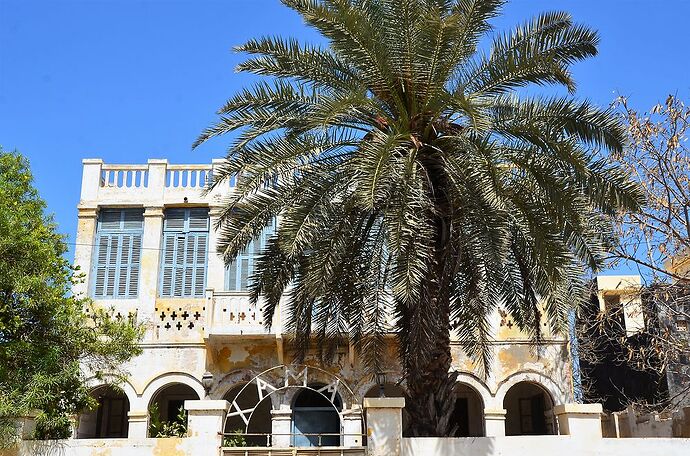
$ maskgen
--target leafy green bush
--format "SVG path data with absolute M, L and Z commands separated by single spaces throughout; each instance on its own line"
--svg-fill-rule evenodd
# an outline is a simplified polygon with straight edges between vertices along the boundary
M 174 421 L 165 421 L 161 420 L 158 404 L 154 403 L 149 409 L 150 424 L 149 425 L 149 435 L 154 438 L 175 437 L 185 437 L 187 433 L 187 415 L 182 405 L 179 409 Z
M 226 435 L 223 440 L 223 447 L 246 447 L 247 443 L 243 431 L 240 429 L 233 430 L 231 435 Z

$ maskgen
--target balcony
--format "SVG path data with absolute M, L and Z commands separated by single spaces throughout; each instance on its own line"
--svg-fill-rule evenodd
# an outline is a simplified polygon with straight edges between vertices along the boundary
M 247 294 L 235 292 L 207 290 L 206 297 L 206 323 L 205 338 L 211 340 L 241 338 L 243 339 L 252 338 L 276 337 L 281 331 L 280 309 L 278 308 L 275 313 L 271 331 L 266 330 L 263 318 L 263 309 L 260 302 L 256 307 L 251 305 Z
M 171 204 L 194 203 L 208 204 L 225 196 L 235 187 L 236 179 L 230 179 L 226 184 L 207 195 L 202 193 L 212 180 L 214 168 L 223 160 L 213 160 L 212 164 L 169 164 L 165 159 L 151 159 L 145 164 L 107 164 L 99 159 L 84 159 L 83 164 L 81 207 L 94 207 L 98 205 L 123 205 L 132 204 L 148 206 L 162 206 Z

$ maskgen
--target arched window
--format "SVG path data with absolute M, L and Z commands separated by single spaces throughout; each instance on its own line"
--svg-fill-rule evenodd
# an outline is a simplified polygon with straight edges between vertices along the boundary
M 554 433 L 551 411 L 553 407 L 553 400 L 544 388 L 535 383 L 527 382 L 519 382 L 511 387 L 507 392 L 504 401 L 503 406 L 506 411 L 506 435 L 546 435 Z
M 293 434 L 292 445 L 296 447 L 331 446 L 339 446 L 341 442 L 341 422 L 339 413 L 342 409 L 342 401 L 337 392 L 332 402 L 324 396 L 331 394 L 325 390 L 322 394 L 316 391 L 326 385 L 320 384 L 310 384 L 308 388 L 302 388 L 296 393 L 292 408 L 292 414 Z
M 128 399 L 123 391 L 110 386 L 102 386 L 95 389 L 91 392 L 91 396 L 97 401 L 97 407 L 91 410 L 87 410 L 79 416 L 79 424 L 77 430 L 77 438 L 85 439 L 92 438 L 126 438 L 128 434 L 128 414 L 130 406 Z
M 245 436 L 245 440 L 249 446 L 267 446 L 268 441 L 266 436 L 271 434 L 272 430 L 271 413 L 271 399 L 267 396 L 260 403 L 257 387 L 253 382 L 244 389 L 245 385 L 241 384 L 234 387 L 224 395 L 224 399 L 231 403 L 235 400 L 240 410 L 244 410 L 255 408 L 250 417 L 247 425 L 240 415 L 228 416 L 225 423 L 225 433 L 231 433 L 238 432 L 242 434 L 250 434 Z M 264 434 L 262 435 L 250 435 L 252 434 Z

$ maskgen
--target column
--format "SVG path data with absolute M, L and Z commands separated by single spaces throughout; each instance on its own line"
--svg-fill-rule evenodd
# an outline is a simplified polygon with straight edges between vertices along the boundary
M 344 411 L 342 415 L 343 417 L 343 446 L 348 447 L 362 447 L 362 412 L 361 408 L 358 404 L 354 404 L 351 409 Z
M 277 448 L 287 448 L 291 446 L 291 428 L 292 412 L 288 405 L 281 405 L 279 409 L 275 410 L 271 410 L 272 428 L 272 439 L 271 446 Z
M 219 454 L 222 446 L 224 426 L 226 416 L 230 407 L 230 402 L 223 400 L 185 400 L 184 407 L 188 414 L 188 420 L 187 437 L 197 439 L 197 443 L 194 444 L 195 450 L 195 454 Z
M 78 221 L 75 250 L 75 258 L 74 263 L 79 269 L 78 273 L 85 273 L 87 279 L 90 277 L 89 271 L 92 264 L 93 245 L 95 240 L 98 212 L 97 207 L 80 207 L 78 210 Z M 75 284 L 72 289 L 75 295 L 88 296 L 89 286 L 88 279 Z
M 211 207 L 209 211 L 210 224 L 208 249 L 207 288 L 215 290 L 225 290 L 225 266 L 223 257 L 217 253 L 218 235 L 218 231 L 214 229 L 217 220 L 221 209 L 220 207 Z
M 128 438 L 146 438 L 148 433 L 148 414 L 146 410 L 130 410 L 128 413 Z
M 498 437 L 505 436 L 505 424 L 507 411 L 504 409 L 484 409 L 485 425 L 486 437 Z
M 367 419 L 367 427 L 366 432 L 368 439 L 367 447 L 369 456 L 401 456 L 402 447 L 402 410 L 405 405 L 405 398 L 365 398 L 364 403 Z
M 103 160 L 101 159 L 85 159 L 81 161 L 83 165 L 80 204 L 91 203 L 95 203 L 98 199 L 98 192 L 101 185 L 101 175 Z
M 602 439 L 601 418 L 603 408 L 601 404 L 562 404 L 554 407 L 554 413 L 558 420 L 560 434 L 565 435 L 570 435 L 574 437 L 591 439 L 595 438 Z
M 148 329 L 145 339 L 152 339 L 155 326 L 156 317 L 155 312 L 155 304 L 158 288 L 158 276 L 160 269 L 161 240 L 163 219 L 163 207 L 146 207 L 144 211 L 144 225 L 142 242 L 140 274 L 140 281 L 138 303 L 138 307 L 139 321 L 147 321 L 154 322 L 153 326 Z

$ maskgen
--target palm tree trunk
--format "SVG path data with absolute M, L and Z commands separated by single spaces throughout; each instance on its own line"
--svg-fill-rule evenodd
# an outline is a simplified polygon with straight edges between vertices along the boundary
M 434 309 L 436 322 L 433 333 L 429 335 L 429 343 L 433 345 L 433 353 L 431 357 L 425 359 L 415 356 L 413 346 L 408 350 L 405 359 L 407 390 L 406 412 L 408 416 L 408 433 L 414 436 L 452 436 L 457 428 L 457 424 L 451 421 L 455 406 L 455 395 L 454 391 L 457 373 L 450 371 L 452 358 L 450 348 L 450 323 L 449 306 L 447 300 L 430 297 L 428 302 L 421 305 L 422 309 Z
M 405 367 L 408 393 L 406 411 L 408 413 L 409 433 L 415 436 L 453 436 L 458 424 L 451 421 L 455 406 L 455 385 L 458 373 L 450 372 L 452 359 L 450 345 L 450 298 L 449 289 L 454 273 L 455 256 L 451 240 L 451 220 L 446 190 L 447 178 L 442 165 L 431 155 L 424 162 L 431 186 L 430 192 L 435 204 L 434 214 L 429 214 L 434 221 L 436 234 L 433 265 L 431 265 L 417 313 L 430 321 L 428 335 L 423 342 L 433 347 L 432 356 L 422 358 L 415 355 L 414 347 L 410 346 L 403 349 L 403 363 Z

